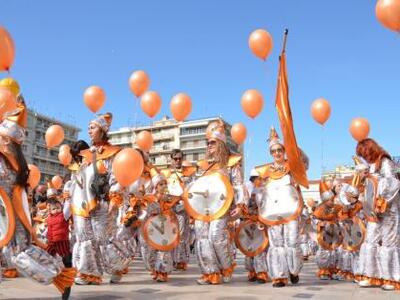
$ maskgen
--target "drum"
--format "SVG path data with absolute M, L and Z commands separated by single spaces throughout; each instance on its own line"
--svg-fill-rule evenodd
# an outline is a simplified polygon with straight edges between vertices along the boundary
M 268 245 L 269 242 L 267 234 L 265 230 L 259 228 L 259 223 L 249 220 L 245 220 L 247 221 L 242 222 L 236 230 L 235 241 L 236 245 L 241 252 L 245 255 L 249 257 L 253 257 L 258 255 L 264 251 Z
M 198 178 L 195 182 L 190 183 L 183 196 L 185 208 L 189 215 L 196 220 L 207 222 L 218 219 L 225 215 L 232 203 L 234 194 L 233 188 L 228 177 L 222 174 L 215 172 L 215 173 Z
M 143 239 L 147 242 L 149 246 L 156 250 L 165 251 L 170 251 L 174 249 L 179 243 L 179 224 L 175 214 L 171 212 L 172 213 L 167 213 L 155 215 L 148 218 L 145 222 L 142 228 Z

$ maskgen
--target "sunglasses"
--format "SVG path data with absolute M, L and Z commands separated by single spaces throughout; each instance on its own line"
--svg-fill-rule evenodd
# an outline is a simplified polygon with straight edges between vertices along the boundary
M 283 149 L 279 148 L 277 149 L 270 150 L 271 155 L 272 154 L 279 153 L 283 153 Z
M 173 157 L 172 159 L 175 161 L 181 161 L 182 159 L 182 157 Z
M 216 143 L 216 141 L 208 141 L 207 144 L 207 146 L 211 145 L 215 145 Z

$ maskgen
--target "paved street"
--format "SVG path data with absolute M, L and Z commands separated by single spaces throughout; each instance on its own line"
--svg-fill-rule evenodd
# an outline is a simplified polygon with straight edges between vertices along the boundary
M 99 300 L 104 299 L 110 300 L 117 299 L 149 299 L 153 300 L 160 299 L 197 299 L 206 300 L 217 299 L 248 300 L 261 299 L 265 300 L 272 299 L 313 299 L 317 300 L 332 299 L 345 300 L 349 299 L 372 300 L 379 300 L 400 299 L 400 292 L 385 292 L 380 289 L 360 289 L 355 284 L 348 282 L 331 281 L 327 282 L 316 279 L 316 265 L 312 262 L 305 262 L 299 285 L 280 289 L 272 288 L 271 283 L 261 284 L 247 282 L 246 273 L 243 266 L 243 259 L 241 256 L 238 260 L 238 265 L 231 283 L 218 286 L 198 286 L 195 281 L 199 273 L 195 260 L 191 263 L 188 271 L 184 273 L 176 272 L 172 274 L 168 283 L 154 283 L 149 276 L 148 272 L 144 270 L 142 262 L 138 259 L 132 266 L 128 275 L 126 275 L 121 283 L 117 285 L 104 284 L 100 286 L 73 286 L 71 299 Z M 56 299 L 60 296 L 54 286 L 42 286 L 24 278 L 3 281 L 0 285 L 0 299 Z

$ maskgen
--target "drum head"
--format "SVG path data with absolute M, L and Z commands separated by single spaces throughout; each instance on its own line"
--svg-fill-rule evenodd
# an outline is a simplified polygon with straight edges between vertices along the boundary
M 235 240 L 236 245 L 243 254 L 247 256 L 252 257 L 256 256 L 263 252 L 268 245 L 268 239 L 267 235 L 265 231 L 259 228 L 258 223 L 250 220 L 241 223 L 236 231 Z
M 318 230 L 317 237 L 319 245 L 326 250 L 333 250 L 340 246 L 342 242 L 343 238 L 342 234 L 341 229 L 338 224 L 334 223 L 322 222 L 322 223 L 318 225 Z
M 173 213 L 169 213 L 167 214 L 161 214 L 149 217 L 143 226 L 142 230 L 143 236 L 146 242 L 154 249 L 162 251 L 171 251 L 178 245 L 179 241 L 179 227 L 177 219 Z
M 218 219 L 226 213 L 230 207 L 233 200 L 233 196 L 234 194 L 233 189 L 228 177 L 217 172 L 212 174 L 201 177 L 189 185 L 184 194 L 185 208 L 189 215 L 195 219 L 207 222 Z
M 358 251 L 360 248 L 365 238 L 366 233 L 366 229 L 364 224 L 361 219 L 357 218 L 359 217 L 355 217 L 351 220 L 346 221 L 342 227 L 343 245 L 344 248 L 349 251 Z

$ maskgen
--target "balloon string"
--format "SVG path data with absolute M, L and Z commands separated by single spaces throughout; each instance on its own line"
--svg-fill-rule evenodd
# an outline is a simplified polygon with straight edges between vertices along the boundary
M 322 125 L 321 128 L 321 177 L 322 177 L 324 170 L 324 125 Z
M 138 102 L 140 101 L 139 97 L 136 97 L 135 95 L 135 109 L 134 120 L 134 124 L 135 130 L 138 125 L 137 122 L 138 124 L 138 114 L 139 104 Z

